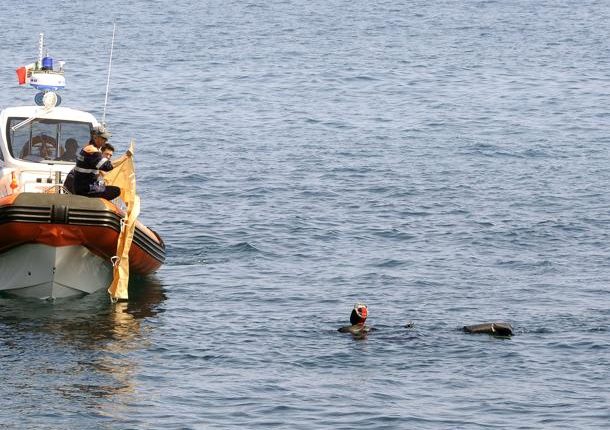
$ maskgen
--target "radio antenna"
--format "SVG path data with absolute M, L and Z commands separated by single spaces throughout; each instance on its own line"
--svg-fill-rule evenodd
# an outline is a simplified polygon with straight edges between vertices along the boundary
M 106 109 L 107 105 L 109 90 L 111 72 L 113 52 L 116 28 L 116 20 L 114 21 L 111 46 L 109 62 L 105 98 L 102 119 L 102 125 L 105 126 Z
M 43 56 L 44 40 L 44 33 L 40 33 L 39 36 L 39 62 L 38 67 L 42 67 Z

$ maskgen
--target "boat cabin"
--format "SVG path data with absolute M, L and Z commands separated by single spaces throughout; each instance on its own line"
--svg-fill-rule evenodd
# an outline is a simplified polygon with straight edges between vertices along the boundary
M 61 107 L 56 107 L 49 111 L 39 106 L 5 108 L 0 114 L 0 123 L 2 140 L 0 144 L 0 197 L 13 193 L 15 184 L 19 185 L 19 191 L 40 192 L 62 184 L 65 177 L 75 163 L 77 153 L 89 142 L 91 128 L 100 125 L 92 114 L 78 110 Z

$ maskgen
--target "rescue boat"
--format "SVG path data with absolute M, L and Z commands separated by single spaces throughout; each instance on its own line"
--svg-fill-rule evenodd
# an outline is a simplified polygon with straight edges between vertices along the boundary
M 126 224 L 130 222 L 133 226 L 124 255 L 128 261 L 127 276 L 145 276 L 157 270 L 165 261 L 165 244 L 158 234 L 135 219 L 128 218 L 130 205 L 119 198 L 112 201 L 71 194 L 62 184 L 75 165 L 75 156 L 66 151 L 66 140 L 73 139 L 78 143 L 79 150 L 89 142 L 91 131 L 103 126 L 91 113 L 58 105 L 59 98 L 54 91 L 64 87 L 63 70 L 55 69 L 51 58 L 41 55 L 41 61 L 30 67 L 17 69 L 20 85 L 29 84 L 40 91 L 35 98 L 37 105 L 5 108 L 0 114 L 0 292 L 17 296 L 42 299 L 54 299 L 90 294 L 110 286 L 117 276 L 117 265 L 123 246 L 118 246 Z

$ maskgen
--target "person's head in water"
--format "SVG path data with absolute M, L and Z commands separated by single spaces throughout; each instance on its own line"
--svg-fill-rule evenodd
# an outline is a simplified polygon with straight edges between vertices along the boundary
M 368 309 L 365 303 L 356 303 L 351 313 L 350 318 L 350 323 L 353 325 L 360 324 L 364 324 L 368 315 Z
M 337 330 L 342 333 L 350 333 L 357 339 L 362 339 L 366 338 L 367 334 L 371 331 L 376 330 L 372 327 L 368 326 L 365 324 L 368 314 L 368 309 L 366 304 L 360 302 L 355 304 L 351 312 L 350 319 L 350 325 L 341 327 Z

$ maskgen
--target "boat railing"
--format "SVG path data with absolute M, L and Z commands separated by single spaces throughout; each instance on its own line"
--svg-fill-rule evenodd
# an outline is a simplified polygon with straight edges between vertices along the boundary
M 60 184 L 55 184 L 44 189 L 42 193 L 51 194 L 72 194 L 64 185 Z

